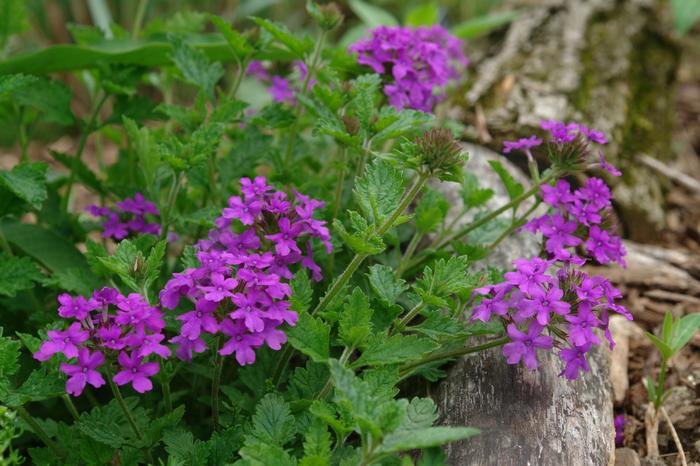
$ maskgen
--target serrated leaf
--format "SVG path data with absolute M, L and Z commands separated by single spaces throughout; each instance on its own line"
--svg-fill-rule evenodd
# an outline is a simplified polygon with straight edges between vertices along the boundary
M 127 423 L 124 415 L 118 405 L 116 400 L 112 400 L 108 405 L 95 407 L 89 412 L 83 412 L 77 422 L 77 425 L 81 432 L 94 440 L 114 448 L 119 448 L 127 442 L 134 435 L 121 428 Z M 127 405 L 135 406 L 134 399 L 127 400 Z
M 295 420 L 290 411 L 288 404 L 277 394 L 269 393 L 260 401 L 252 418 L 252 435 L 258 440 L 263 443 L 276 445 L 282 447 L 294 437 L 295 433 Z
M 372 311 L 369 306 L 369 301 L 367 297 L 360 288 L 355 288 L 349 298 L 339 320 L 339 336 L 342 342 L 347 346 L 351 348 L 356 348 L 361 346 L 370 333 L 372 326 L 371 321 Z
M 431 266 L 425 267 L 423 275 L 413 286 L 414 290 L 419 294 L 424 301 L 428 302 L 432 301 L 441 302 L 444 298 L 469 288 L 471 284 L 467 273 L 468 263 L 466 256 L 454 256 L 447 259 L 439 259 Z
M 74 124 L 74 117 L 71 109 L 72 93 L 71 89 L 61 82 L 44 78 L 40 78 L 33 82 L 31 86 L 25 86 L 18 89 L 12 94 L 13 101 L 20 105 L 31 107 L 41 112 L 41 115 L 44 120 L 67 126 Z
M 695 313 L 686 315 L 680 318 L 673 333 L 673 336 L 669 344 L 674 353 L 679 351 L 690 339 L 700 327 L 700 313 Z
M 377 160 L 367 167 L 363 176 L 355 183 L 354 196 L 365 218 L 374 225 L 378 225 L 399 206 L 404 190 L 404 184 L 402 172 L 383 161 Z
M 205 92 L 210 99 L 214 99 L 214 87 L 219 80 L 224 74 L 224 70 L 222 66 L 219 62 L 211 62 L 207 56 L 202 52 L 188 45 L 181 41 L 174 42 L 174 51 L 172 58 L 175 65 L 182 74 L 186 81 L 197 86 Z
M 340 220 L 335 219 L 333 223 L 334 232 L 338 234 L 345 243 L 355 252 L 359 254 L 373 255 L 382 252 L 385 248 L 384 242 L 378 235 L 374 234 L 372 228 L 368 228 L 363 231 L 360 231 L 356 233 L 349 233 L 344 227 Z
M 418 429 L 431 427 L 438 417 L 437 407 L 433 401 L 429 398 L 420 398 L 416 397 L 411 399 L 407 407 L 406 413 L 400 425 L 399 429 Z
M 409 450 L 426 448 L 444 445 L 451 442 L 468 438 L 478 434 L 480 432 L 478 429 L 466 427 L 450 427 L 440 426 L 420 429 L 398 430 L 387 435 L 377 449 L 377 452 L 386 453 L 394 453 Z
M 247 39 L 240 33 L 232 28 L 231 24 L 219 17 L 211 14 L 210 20 L 224 37 L 234 54 L 241 60 L 245 59 L 246 56 L 253 52 L 253 48 L 248 43 Z
M 57 373 L 52 373 L 48 368 L 42 368 L 31 372 L 28 378 L 23 382 L 21 386 L 15 389 L 9 389 L 5 390 L 0 387 L 0 399 L 5 404 L 14 408 L 21 406 L 29 402 L 41 401 L 65 394 L 65 386 L 59 378 Z
M 314 464 L 329 464 L 331 453 L 331 438 L 325 423 L 317 418 L 310 425 L 305 435 L 304 442 L 304 451 L 305 457 L 315 458 Z M 303 459 L 301 465 L 305 464 Z
M 37 266 L 29 257 L 22 257 L 10 256 L 0 252 L 0 295 L 14 297 L 18 291 L 32 288 L 35 282 L 39 281 L 44 277 Z
M 185 413 L 185 409 L 184 405 L 180 405 L 167 414 L 154 420 L 148 425 L 148 429 L 144 432 L 145 438 L 145 442 L 147 446 L 152 446 L 158 443 L 161 439 L 165 430 L 170 429 L 177 426 Z
M 299 270 L 294 276 L 290 284 L 292 291 L 290 298 L 290 309 L 300 314 L 308 311 L 313 297 L 313 290 L 309 276 L 309 274 L 304 270 Z
M 324 386 L 328 379 L 328 369 L 324 364 L 320 364 L 308 361 L 305 367 L 296 367 L 288 383 L 288 394 L 290 400 L 295 400 L 312 399 L 317 396 Z
M 370 342 L 357 360 L 351 365 L 354 367 L 384 365 L 404 363 L 419 359 L 424 355 L 429 353 L 436 349 L 439 345 L 430 339 L 413 335 L 394 335 L 390 337 L 379 337 Z
M 512 175 L 508 172 L 498 160 L 489 160 L 488 163 L 498 175 L 505 187 L 511 201 L 521 195 L 524 191 L 523 185 L 515 180 Z
M 177 428 L 166 431 L 163 436 L 163 440 L 166 452 L 170 455 L 170 459 L 179 461 L 182 464 L 189 466 L 199 466 L 207 463 L 211 452 L 208 445 L 200 440 L 195 440 L 191 432 L 188 432 L 181 428 Z
M 142 261 L 143 257 L 141 253 L 131 240 L 122 240 L 118 245 L 114 254 L 107 257 L 98 257 L 98 260 L 108 269 L 119 276 L 124 282 L 128 286 L 134 290 L 139 290 L 140 288 L 133 276 L 134 271 L 139 259 Z
M 167 244 L 167 240 L 162 240 L 157 243 L 151 250 L 145 262 L 145 269 L 143 273 L 143 281 L 142 288 L 147 289 L 158 279 L 165 255 Z
M 370 285 L 379 298 L 386 306 L 390 306 L 394 304 L 402 293 L 408 289 L 405 280 L 396 277 L 396 275 L 392 267 L 386 265 L 376 264 L 369 268 L 370 272 L 368 275 Z
M 263 18 L 253 17 L 252 20 L 279 42 L 284 45 L 300 59 L 304 58 L 304 55 L 310 51 L 313 45 L 309 40 L 299 38 L 292 33 L 282 24 L 273 22 Z
M 494 191 L 489 188 L 480 188 L 478 178 L 472 173 L 468 172 L 464 174 L 464 178 L 462 183 L 462 187 L 460 191 L 460 195 L 466 208 L 476 208 L 484 205 L 494 196 Z
M 161 162 L 160 153 L 155 147 L 151 139 L 150 131 L 145 127 L 139 128 L 134 120 L 123 116 L 122 121 L 128 137 L 131 150 L 136 154 L 143 173 L 145 182 L 147 187 L 153 186 L 157 169 Z
M 98 193 L 105 194 L 106 191 L 102 183 L 92 171 L 82 160 L 61 152 L 50 150 L 51 156 L 65 167 L 75 173 L 77 180 L 87 187 Z
M 368 27 L 373 28 L 384 25 L 389 26 L 398 26 L 399 24 L 396 18 L 389 12 L 379 7 L 367 2 L 360 0 L 349 0 L 348 4 L 351 9 Z
M 316 362 L 325 362 L 329 356 L 330 331 L 329 326 L 319 319 L 315 318 L 305 313 L 300 315 L 296 325 L 287 331 L 288 341 L 294 348 L 310 357 Z
M 278 446 L 269 444 L 262 442 L 254 442 L 248 443 L 241 449 L 239 453 L 243 460 L 242 464 L 246 466 L 296 466 L 296 460 L 292 457 L 285 450 Z
M 0 381 L 14 374 L 19 368 L 18 359 L 20 354 L 21 344 L 18 340 L 11 338 L 2 336 L 2 327 L 0 327 Z
M 466 335 L 464 328 L 464 323 L 445 314 L 437 310 L 427 313 L 427 318 L 417 326 L 412 329 L 433 339 L 438 340 L 461 337 Z
M 38 162 L 34 163 L 24 163 L 17 165 L 8 171 L 0 171 L 0 186 L 4 186 L 19 198 L 25 201 L 35 209 L 40 209 L 42 204 L 47 199 L 46 178 L 47 165 L 45 163 Z

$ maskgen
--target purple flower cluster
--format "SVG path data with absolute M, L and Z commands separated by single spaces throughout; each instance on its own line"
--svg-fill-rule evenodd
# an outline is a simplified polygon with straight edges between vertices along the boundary
M 276 351 L 286 342 L 286 335 L 279 327 L 284 323 L 294 326 L 298 316 L 290 307 L 289 297 L 292 291 L 288 282 L 293 276 L 291 268 L 295 263 L 309 270 L 315 280 L 321 280 L 321 270 L 312 258 L 312 239 L 317 238 L 323 243 L 328 254 L 332 249 L 329 232 L 324 222 L 313 218 L 316 209 L 322 208 L 324 203 L 295 192 L 291 198 L 285 192 L 273 190 L 263 177 L 241 179 L 241 196 L 232 196 L 208 237 L 197 244 L 197 257 L 201 265 L 175 274 L 160 293 L 160 301 L 165 308 L 174 309 L 185 296 L 195 307 L 177 317 L 182 323 L 179 335 L 170 340 L 178 345 L 175 355 L 184 360 L 191 360 L 194 352 L 202 352 L 207 348 L 202 334 L 220 334 L 228 339 L 219 350 L 220 355 L 235 354 L 239 365 L 252 364 L 255 360 L 255 349 L 265 344 Z
M 145 199 L 141 193 L 136 193 L 133 198 L 125 198 L 122 202 L 117 202 L 114 208 L 104 207 L 100 207 L 96 205 L 90 205 L 85 210 L 95 217 L 102 217 L 104 222 L 102 236 L 108 238 L 113 238 L 116 240 L 120 240 L 134 234 L 146 234 L 159 235 L 161 230 L 160 224 L 148 220 L 154 217 L 159 217 L 160 213 L 155 204 Z
M 573 191 L 567 181 L 559 180 L 554 186 L 542 185 L 541 192 L 542 200 L 552 208 L 552 212 L 532 220 L 523 228 L 543 234 L 545 257 L 514 260 L 515 270 L 504 274 L 504 282 L 476 289 L 475 294 L 481 298 L 472 315 L 472 320 L 489 321 L 494 315 L 503 319 L 510 342 L 504 345 L 503 353 L 510 365 L 522 362 L 530 369 L 538 368 L 537 351 L 558 348 L 558 355 L 566 365 L 561 374 L 571 380 L 576 379 L 580 373 L 590 371 L 585 356 L 592 346 L 602 343 L 594 329 L 602 330 L 612 349 L 614 343 L 608 328 L 609 312 L 619 313 L 631 320 L 633 316 L 623 307 L 615 302 L 621 298 L 621 293 L 604 277 L 590 276 L 574 267 L 584 265 L 586 260 L 578 255 L 576 248 L 580 247 L 597 262 L 602 264 L 617 262 L 623 265 L 625 252 L 621 239 L 602 227 L 603 220 L 611 207 L 611 191 L 600 178 L 589 178 L 583 187 Z M 550 143 L 561 146 L 583 142 L 607 143 L 603 134 L 582 125 L 543 121 L 542 127 L 550 133 Z M 507 143 L 503 152 L 522 150 L 531 158 L 530 149 L 541 144 L 543 140 L 533 137 Z
M 462 41 L 453 36 L 441 26 L 421 27 L 416 28 L 381 26 L 371 30 L 371 37 L 363 39 L 352 45 L 349 51 L 358 53 L 358 62 L 372 68 L 376 73 L 389 76 L 389 80 L 384 87 L 384 91 L 391 105 L 400 110 L 406 107 L 428 112 L 444 97 L 444 88 L 452 80 L 459 77 L 460 73 L 469 63 L 462 51 Z
M 60 370 L 69 376 L 66 385 L 66 392 L 74 396 L 79 396 L 87 384 L 97 388 L 106 383 L 98 368 L 115 360 L 121 369 L 112 379 L 118 385 L 130 384 L 137 392 L 142 393 L 153 389 L 149 377 L 159 372 L 159 362 L 146 360 L 156 356 L 167 359 L 171 354 L 170 349 L 161 343 L 165 337 L 162 332 L 165 325 L 162 312 L 156 307 L 150 305 L 143 296 L 136 294 L 123 295 L 113 288 L 104 288 L 95 291 L 89 299 L 63 294 L 58 297 L 59 304 L 58 315 L 73 322 L 66 329 L 48 331 L 48 338 L 34 355 L 36 360 L 47 361 L 55 354 L 61 353 L 69 360 L 78 358 L 74 363 L 61 363 Z
M 615 436 L 615 441 L 616 447 L 620 448 L 624 446 L 624 426 L 626 423 L 625 415 L 621 414 L 615 416 L 614 420 Z
M 261 82 L 268 84 L 267 90 L 272 97 L 274 101 L 294 105 L 296 101 L 295 96 L 296 90 L 294 85 L 289 80 L 277 75 L 271 75 L 263 62 L 256 60 L 252 60 L 248 66 L 246 73 L 257 78 Z M 298 79 L 302 84 L 306 79 L 308 71 L 306 65 L 303 61 L 297 60 L 293 64 L 298 74 Z M 316 79 L 311 79 L 308 84 L 308 88 L 312 88 L 316 83 Z

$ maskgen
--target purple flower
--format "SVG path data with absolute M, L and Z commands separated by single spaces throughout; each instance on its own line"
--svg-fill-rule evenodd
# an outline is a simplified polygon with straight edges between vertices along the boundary
M 251 225 L 255 222 L 255 217 L 260 214 L 263 206 L 261 202 L 256 200 L 249 202 L 244 202 L 239 196 L 234 196 L 229 199 L 228 203 L 229 207 L 224 209 L 222 217 L 225 219 L 238 219 L 245 225 Z
M 219 354 L 226 356 L 235 353 L 236 359 L 240 365 L 245 365 L 254 363 L 256 358 L 254 349 L 262 345 L 265 339 L 259 334 L 251 333 L 247 332 L 247 326 L 240 322 L 236 322 L 226 319 L 221 323 L 221 330 L 223 334 L 230 337 L 219 350 Z
M 191 362 L 193 357 L 193 353 L 203 353 L 206 349 L 206 343 L 201 338 L 193 339 L 193 340 L 181 335 L 179 335 L 169 340 L 169 342 L 177 344 L 176 355 L 180 360 Z
M 527 333 L 522 332 L 513 324 L 509 324 L 507 328 L 507 333 L 512 341 L 504 345 L 503 349 L 503 353 L 507 360 L 508 364 L 517 364 L 522 360 L 526 367 L 533 369 L 538 368 L 537 354 L 536 352 L 537 348 L 544 349 L 548 349 L 552 348 L 553 340 L 550 336 L 541 335 L 543 327 L 533 322 L 528 327 Z
M 545 261 L 538 257 L 535 257 L 530 260 L 524 259 L 518 259 L 514 261 L 517 271 L 504 273 L 504 277 L 508 283 L 517 286 L 524 292 L 534 296 L 543 293 L 542 284 L 552 283 L 552 277 L 545 274 L 551 262 Z
M 294 92 L 291 88 L 289 81 L 279 76 L 273 76 L 271 80 L 271 85 L 267 88 L 268 92 L 272 95 L 273 99 L 278 102 L 284 103 L 295 104 Z
M 74 298 L 66 293 L 64 293 L 58 296 L 58 300 L 61 305 L 59 306 L 58 311 L 59 316 L 66 318 L 73 318 L 81 320 L 87 318 L 90 312 L 98 308 L 98 303 L 92 299 L 86 300 L 83 296 L 78 296 Z
M 127 345 L 121 337 L 122 330 L 119 326 L 115 325 L 111 326 L 102 327 L 97 330 L 97 336 L 102 340 L 101 345 L 112 350 L 119 350 L 123 349 Z
M 241 187 L 241 191 L 244 195 L 246 199 L 256 199 L 260 197 L 265 195 L 268 191 L 272 191 L 273 187 L 268 185 L 265 178 L 261 176 L 257 176 L 252 182 L 249 178 L 240 178 Z
M 599 144 L 603 145 L 608 144 L 608 140 L 603 133 L 594 129 L 588 127 L 582 124 L 578 124 L 578 131 L 590 141 Z
M 233 296 L 232 290 L 234 290 L 238 285 L 238 281 L 233 278 L 225 278 L 223 274 L 217 273 L 213 273 L 211 276 L 211 286 L 203 286 L 199 289 L 205 293 L 204 297 L 207 300 L 215 302 L 219 302 L 228 297 Z
M 581 244 L 581 239 L 572 234 L 576 231 L 578 226 L 576 222 L 565 220 L 563 216 L 558 214 L 550 216 L 546 216 L 544 221 L 540 225 L 540 230 L 546 239 L 546 250 L 555 258 L 561 260 L 567 260 L 571 258 L 571 253 L 565 248 Z
M 582 201 L 587 203 L 599 209 L 610 208 L 611 193 L 608 187 L 602 179 L 592 177 L 587 180 L 585 185 L 576 191 L 576 197 Z
M 562 349 L 559 354 L 561 359 L 566 365 L 563 371 L 559 375 L 564 376 L 569 380 L 574 380 L 578 378 L 580 371 L 589 372 L 590 369 L 585 357 L 586 352 L 591 348 L 590 343 L 583 346 L 567 348 Z
M 258 60 L 252 60 L 249 64 L 246 70 L 247 75 L 255 76 L 257 78 L 262 81 L 266 81 L 270 79 L 269 73 L 262 62 Z
M 414 28 L 381 26 L 371 30 L 371 37 L 363 39 L 351 46 L 349 51 L 358 53 L 358 63 L 369 66 L 377 73 L 387 75 L 388 80 L 383 89 L 391 105 L 400 110 L 406 107 L 429 112 L 444 95 L 444 89 L 450 81 L 457 78 L 468 63 L 462 52 L 462 42 L 440 26 Z
M 541 128 L 549 132 L 552 139 L 559 144 L 571 142 L 575 139 L 578 133 L 579 125 L 575 123 L 569 123 L 567 124 L 560 121 L 551 120 L 541 121 Z
M 49 340 L 42 343 L 41 348 L 32 356 L 39 361 L 46 361 L 52 357 L 54 353 L 63 353 L 69 360 L 78 356 L 78 347 L 89 338 L 89 332 L 82 330 L 80 322 L 73 322 L 66 331 L 51 330 L 47 332 Z
M 599 163 L 602 169 L 606 171 L 612 175 L 618 177 L 622 175 L 622 173 L 615 167 L 607 162 L 602 152 L 599 151 Z
M 626 423 L 625 415 L 621 414 L 614 417 L 614 421 L 615 435 L 615 443 L 618 448 L 624 446 L 624 426 Z
M 504 141 L 503 152 L 505 154 L 507 154 L 514 150 L 521 150 L 527 153 L 530 158 L 529 151 L 534 147 L 536 147 L 542 144 L 542 139 L 538 138 L 535 136 L 531 136 L 527 138 L 522 138 L 516 141 Z
M 561 300 L 564 294 L 560 288 L 552 287 L 543 294 L 534 296 L 533 298 L 524 300 L 525 305 L 530 307 L 533 311 L 533 315 L 535 316 L 538 323 L 544 326 L 549 324 L 552 312 L 559 315 L 565 315 L 569 313 L 571 305 Z
M 150 377 L 156 374 L 159 370 L 159 365 L 155 362 L 149 362 L 143 363 L 143 358 L 134 352 L 130 355 L 125 352 L 119 352 L 118 361 L 123 370 L 117 373 L 112 380 L 119 386 L 131 383 L 134 390 L 140 393 L 144 393 L 151 390 L 153 386 Z
M 185 313 L 176 318 L 184 322 L 181 328 L 181 335 L 190 340 L 194 340 L 198 339 L 202 331 L 212 334 L 217 333 L 218 329 L 217 319 L 214 317 L 213 312 L 204 311 L 200 309 L 196 309 L 196 310 Z M 199 308 L 200 300 L 197 307 Z
M 89 384 L 96 388 L 98 388 L 105 384 L 105 381 L 101 374 L 96 369 L 103 364 L 105 358 L 101 352 L 97 351 L 92 353 L 86 348 L 81 348 L 78 354 L 78 365 L 73 365 L 65 363 L 61 363 L 60 370 L 70 376 L 66 383 L 66 392 L 76 397 L 82 393 L 86 385 Z
M 102 236 L 108 238 L 110 237 L 119 240 L 123 239 L 133 234 L 145 234 L 159 235 L 161 230 L 160 224 L 148 221 L 146 216 L 157 217 L 161 214 L 156 206 L 153 202 L 147 201 L 141 193 L 136 193 L 133 198 L 126 198 L 115 204 L 114 209 L 92 205 L 87 207 L 85 210 L 94 216 L 104 218 Z
M 281 256 L 285 256 L 293 252 L 301 253 L 301 252 L 295 241 L 301 230 L 301 225 L 297 224 L 292 224 L 288 218 L 281 218 L 278 224 L 279 228 L 279 233 L 265 236 L 265 238 L 275 242 L 275 251 Z
M 611 235 L 608 231 L 602 229 L 597 226 L 592 226 L 589 231 L 589 238 L 585 245 L 586 250 L 597 261 L 602 264 L 606 264 L 612 262 L 617 262 L 625 266 L 624 256 L 626 252 L 619 237 Z
M 591 343 L 598 344 L 601 342 L 592 330 L 600 324 L 597 318 L 590 308 L 590 306 L 583 303 L 578 306 L 578 315 L 567 315 L 566 319 L 569 323 L 568 331 L 570 340 L 574 346 L 584 346 Z
M 544 202 L 554 207 L 561 209 L 566 209 L 568 205 L 574 202 L 576 198 L 571 192 L 570 186 L 568 182 L 562 179 L 557 181 L 556 185 L 553 187 L 549 185 L 545 184 L 541 186 L 542 198 Z

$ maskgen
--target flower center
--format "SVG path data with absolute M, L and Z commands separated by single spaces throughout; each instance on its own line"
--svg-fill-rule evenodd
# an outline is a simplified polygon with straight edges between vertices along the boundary
M 242 341 L 242 336 L 240 335 L 237 335 L 235 338 L 237 339 L 235 340 L 239 342 Z
M 196 313 L 196 317 L 200 318 L 202 317 L 202 313 L 201 311 L 197 311 Z
M 64 340 L 64 342 L 68 343 L 69 341 L 70 343 L 70 337 L 65 337 Z
M 138 369 L 137 371 L 137 368 L 132 368 L 132 373 L 137 373 Z
M 524 345 L 528 347 L 532 346 L 532 341 L 530 340 L 525 340 L 524 343 Z
M 89 368 L 84 368 L 86 367 L 82 368 L 82 372 L 85 373 L 87 373 L 88 369 Z

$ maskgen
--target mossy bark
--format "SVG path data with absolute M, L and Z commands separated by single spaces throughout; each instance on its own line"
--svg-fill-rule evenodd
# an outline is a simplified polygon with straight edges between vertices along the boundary
M 503 139 L 532 134 L 543 119 L 580 121 L 606 133 L 612 141 L 605 151 L 607 157 L 618 164 L 626 174 L 619 180 L 614 180 L 616 196 L 626 234 L 634 239 L 650 239 L 664 223 L 663 180 L 634 160 L 643 153 L 665 160 L 671 156 L 671 134 L 673 123 L 673 86 L 680 55 L 679 48 L 666 34 L 663 28 L 667 5 L 660 0 L 555 0 L 528 2 L 520 17 L 512 23 L 506 32 L 469 45 L 469 52 L 475 59 L 472 65 L 473 74 L 466 85 L 460 102 L 470 138 L 499 150 Z

